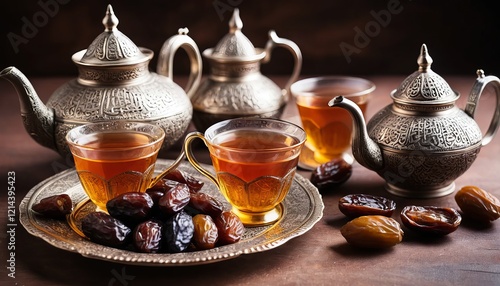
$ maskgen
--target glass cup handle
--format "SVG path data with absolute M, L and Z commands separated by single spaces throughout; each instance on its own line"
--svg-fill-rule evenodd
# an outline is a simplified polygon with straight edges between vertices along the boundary
M 181 152 L 175 161 L 169 167 L 162 171 L 162 172 L 152 179 L 148 187 L 149 188 L 153 187 L 155 185 L 164 177 L 169 173 L 177 168 L 183 160 L 185 156 L 185 154 L 184 150 L 181 150 Z
M 209 179 L 219 188 L 219 184 L 215 176 L 209 171 L 202 167 L 200 163 L 196 159 L 192 150 L 192 141 L 198 138 L 204 141 L 205 145 L 207 145 L 206 140 L 202 133 L 198 132 L 192 132 L 188 134 L 187 134 L 185 138 L 184 144 L 184 148 L 187 159 L 196 170 Z

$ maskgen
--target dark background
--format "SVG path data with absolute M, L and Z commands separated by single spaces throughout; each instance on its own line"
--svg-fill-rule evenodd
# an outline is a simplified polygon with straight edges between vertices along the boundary
M 476 69 L 481 68 L 488 74 L 500 75 L 500 40 L 500 19 L 497 9 L 493 8 L 494 1 L 479 1 L 437 0 L 421 1 L 399 0 L 370 1 L 366 0 L 332 1 L 309 0 L 305 1 L 273 1 L 229 0 L 170 1 L 158 0 L 147 1 L 47 0 L 4 1 L 0 5 L 0 70 L 12 64 L 29 76 L 76 75 L 77 70 L 71 59 L 72 54 L 87 47 L 103 29 L 101 22 L 108 3 L 112 4 L 115 12 L 120 21 L 118 28 L 139 46 L 147 47 L 158 53 L 164 41 L 176 33 L 179 27 L 189 27 L 190 35 L 199 46 L 200 51 L 214 46 L 228 31 L 228 23 L 234 7 L 238 7 L 244 24 L 243 32 L 256 47 L 264 47 L 269 29 L 274 29 L 280 37 L 287 38 L 298 44 L 303 54 L 303 64 L 302 75 L 335 74 L 356 75 L 410 74 L 417 69 L 416 60 L 422 43 L 426 43 L 434 60 L 433 70 L 440 74 L 475 75 Z M 292 58 L 284 49 L 278 49 L 273 52 L 271 63 L 262 66 L 263 74 L 290 74 Z M 176 56 L 175 69 L 176 74 L 184 74 L 188 72 L 187 56 L 181 52 Z M 360 49 L 348 61 L 340 47 L 343 43 Z M 377 23 L 374 14 L 385 15 L 392 4 L 398 12 L 384 18 L 385 23 Z M 355 42 L 355 37 L 368 28 L 371 35 L 361 46 Z M 15 47 L 9 38 L 16 35 L 25 39 Z M 26 20 L 35 25 L 35 31 L 26 34 Z M 156 69 L 156 55 L 150 65 L 151 70 Z M 50 15 L 43 6 L 50 7 Z M 208 64 L 204 60 L 205 75 Z

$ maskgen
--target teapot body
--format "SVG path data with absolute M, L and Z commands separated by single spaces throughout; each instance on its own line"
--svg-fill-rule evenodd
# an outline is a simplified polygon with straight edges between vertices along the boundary
M 386 181 L 386 187 L 390 192 L 403 197 L 439 197 L 454 192 L 454 180 L 468 170 L 478 155 L 481 147 L 482 137 L 481 130 L 472 117 L 468 116 L 465 112 L 455 106 L 445 110 L 421 114 L 402 109 L 395 104 L 391 104 L 381 110 L 367 123 L 368 136 L 380 147 L 384 164 L 383 168 L 375 171 Z
M 417 61 L 419 68 L 402 82 L 400 86 L 390 94 L 393 103 L 385 107 L 372 117 L 368 124 L 365 124 L 362 112 L 354 102 L 339 96 L 330 101 L 328 106 L 345 108 L 353 116 L 354 130 L 352 138 L 352 152 L 358 163 L 376 172 L 385 180 L 387 192 L 404 197 L 419 198 L 441 197 L 453 193 L 455 186 L 454 180 L 468 170 L 478 155 L 481 148 L 489 143 L 500 126 L 500 80 L 495 76 L 485 76 L 482 70 L 477 71 L 477 78 L 468 97 L 465 110 L 459 109 L 455 104 L 460 95 L 451 89 L 447 82 L 430 68 L 433 62 L 424 43 Z M 494 115 L 484 136 L 474 118 L 474 113 L 478 105 L 480 96 L 487 85 L 492 85 L 497 99 Z
M 198 89 L 194 94 L 191 99 L 193 107 L 193 122 L 198 131 L 203 131 L 215 123 L 232 118 L 247 116 L 254 116 L 279 118 L 287 102 L 287 98 L 283 94 L 281 88 L 269 78 L 261 74 L 258 68 L 252 72 L 244 75 L 228 75 L 222 78 L 214 76 L 210 76 L 203 80 Z
M 297 79 L 301 69 L 302 59 L 300 50 L 295 43 L 287 39 L 281 38 L 272 30 L 268 33 L 269 38 L 264 49 L 260 48 L 255 48 L 248 38 L 241 31 L 243 24 L 239 16 L 239 9 L 234 9 L 232 18 L 229 22 L 229 32 L 218 42 L 216 46 L 205 50 L 202 54 L 209 63 L 210 73 L 191 97 L 191 101 L 193 105 L 193 122 L 198 131 L 202 132 L 215 123 L 232 118 L 249 116 L 270 117 L 279 118 L 289 98 L 289 87 Z M 271 52 L 276 47 L 286 48 L 292 54 L 294 61 L 294 69 L 283 89 L 259 71 L 261 64 L 269 62 L 271 58 Z
M 81 78 L 71 80 L 56 90 L 45 105 L 54 111 L 54 138 L 57 151 L 63 155 L 70 154 L 65 141 L 65 135 L 72 128 L 86 123 L 116 120 L 138 121 L 152 123 L 160 126 L 167 132 L 162 148 L 167 150 L 180 139 L 188 128 L 192 115 L 192 106 L 189 99 L 185 94 L 183 89 L 167 77 L 147 72 L 139 82 L 125 85 L 90 85 L 81 83 Z
M 0 77 L 4 77 L 12 83 L 20 95 L 21 113 L 26 130 L 41 145 L 55 150 L 63 156 L 72 156 L 64 137 L 71 128 L 88 123 L 116 120 L 146 122 L 161 126 L 166 134 L 162 149 L 168 149 L 185 134 L 192 118 L 192 106 L 188 95 L 197 88 L 201 78 L 201 57 L 196 43 L 187 35 L 188 28 L 180 28 L 177 34 L 167 39 L 162 48 L 158 63 L 164 75 L 150 71 L 148 65 L 154 54 L 151 50 L 137 46 L 125 35 L 116 28 L 119 22 L 110 4 L 108 5 L 105 17 L 102 22 L 105 28 L 86 49 L 76 52 L 71 58 L 78 68 L 78 77 L 66 83 L 55 91 L 46 104 L 42 103 L 28 79 L 16 67 L 8 67 L 0 72 Z M 191 65 L 191 71 L 187 87 L 183 89 L 172 81 L 173 58 L 180 47 L 187 52 Z

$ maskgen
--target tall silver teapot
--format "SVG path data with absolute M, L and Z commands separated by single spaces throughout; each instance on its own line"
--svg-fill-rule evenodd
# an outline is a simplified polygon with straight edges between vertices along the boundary
M 234 9 L 233 15 L 229 23 L 229 33 L 224 36 L 214 48 L 206 49 L 203 54 L 210 64 L 210 73 L 190 99 L 193 105 L 193 123 L 200 132 L 215 123 L 230 118 L 246 116 L 275 117 L 280 116 L 289 98 L 289 87 L 296 80 L 300 73 L 302 62 L 302 56 L 299 47 L 292 41 L 278 37 L 274 31 L 269 31 L 269 39 L 264 49 L 256 48 L 241 31 L 243 24 L 240 18 L 238 9 Z M 271 58 L 271 50 L 276 47 L 282 47 L 290 51 L 294 59 L 294 65 L 292 74 L 283 88 L 278 87 L 274 82 L 260 73 L 260 64 L 269 62 Z
M 353 155 L 360 164 L 378 173 L 386 182 L 386 188 L 389 192 L 403 197 L 426 198 L 445 196 L 453 192 L 455 187 L 454 180 L 466 171 L 473 163 L 482 147 L 489 143 L 495 134 L 500 123 L 500 80 L 494 76 L 485 76 L 483 70 L 477 70 L 478 77 L 473 86 L 464 112 L 454 104 L 460 95 L 453 91 L 446 81 L 431 69 L 432 60 L 424 43 L 418 58 L 418 70 L 406 78 L 398 88 L 391 93 L 393 102 L 374 115 L 366 126 L 360 109 L 351 101 L 340 96 L 331 100 L 328 105 L 342 107 L 349 111 L 354 119 L 354 129 L 352 147 Z M 496 94 L 496 109 L 489 127 L 484 136 L 474 119 L 474 112 L 484 89 L 490 83 Z
M 153 52 L 146 48 L 138 47 L 126 36 L 117 29 L 118 20 L 109 4 L 103 22 L 105 29 L 90 45 L 86 50 L 79 51 L 72 56 L 73 62 L 78 66 L 79 77 L 64 84 L 53 93 L 46 104 L 42 103 L 28 79 L 16 67 L 8 67 L 0 72 L 0 76 L 10 81 L 15 87 L 20 97 L 21 113 L 26 130 L 40 145 L 53 149 L 64 156 L 71 154 L 65 142 L 65 135 L 72 128 L 86 123 L 113 120 L 124 120 L 148 122 L 161 126 L 166 133 L 163 149 L 169 148 L 182 137 L 189 126 L 192 116 L 192 105 L 185 91 L 168 77 L 149 71 L 148 65 L 153 56 Z M 165 42 L 158 60 L 166 66 L 166 73 L 171 75 L 173 56 L 179 47 L 187 50 L 191 63 L 191 75 L 186 87 L 187 93 L 193 93 L 201 79 L 201 58 L 198 48 L 192 39 L 186 35 L 188 29 L 180 29 L 179 34 L 171 37 Z

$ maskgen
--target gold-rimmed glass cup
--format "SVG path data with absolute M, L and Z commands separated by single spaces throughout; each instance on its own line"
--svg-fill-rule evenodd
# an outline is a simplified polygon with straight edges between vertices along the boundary
M 375 85 L 370 81 L 362 78 L 343 76 L 326 76 L 324 77 L 316 77 L 300 80 L 291 85 L 291 94 L 294 96 L 299 113 L 302 125 L 307 135 L 305 146 L 301 159 L 300 166 L 309 169 L 313 169 L 321 164 L 331 161 L 338 158 L 342 158 L 351 164 L 354 160 L 349 152 L 351 145 L 351 140 L 353 128 L 353 122 L 349 113 L 345 110 L 341 108 L 335 108 L 329 107 L 328 102 L 333 98 L 341 95 L 355 102 L 365 114 L 371 92 L 375 91 Z
M 73 156 L 77 173 L 84 190 L 92 202 L 96 205 L 99 210 L 106 211 L 106 205 L 107 201 L 123 193 L 130 192 L 143 192 L 151 185 L 156 159 L 165 136 L 165 133 L 162 128 L 149 123 L 118 121 L 92 123 L 76 127 L 67 133 L 66 140 Z
M 232 211 L 239 216 L 245 226 L 258 226 L 272 224 L 281 218 L 283 214 L 282 202 L 287 195 L 294 178 L 300 152 L 306 137 L 304 130 L 300 126 L 281 120 L 250 117 L 231 119 L 217 123 L 208 128 L 204 134 L 197 132 L 190 133 L 186 136 L 184 147 L 188 159 L 195 168 L 217 185 L 220 191 L 232 206 Z M 203 140 L 209 151 L 214 169 L 215 175 L 200 165 L 192 152 L 192 142 L 195 138 Z

